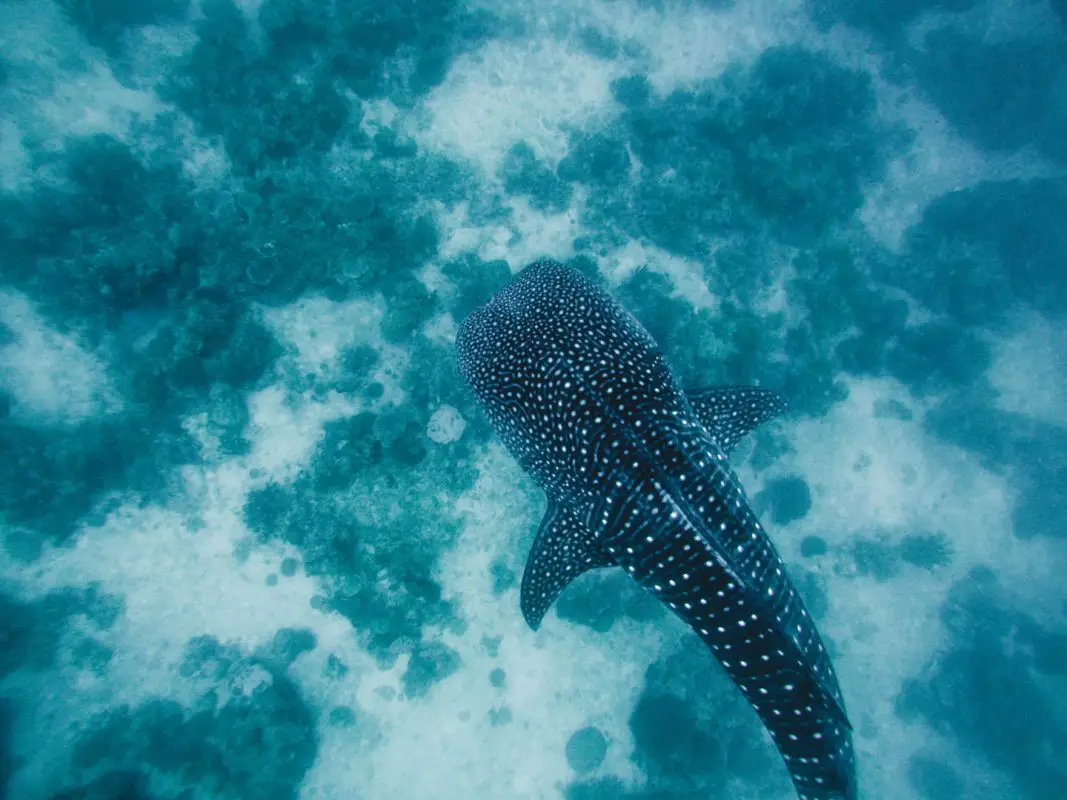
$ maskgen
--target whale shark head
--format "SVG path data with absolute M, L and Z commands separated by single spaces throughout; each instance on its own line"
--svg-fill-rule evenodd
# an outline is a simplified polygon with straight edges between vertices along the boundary
M 646 355 L 657 350 L 656 343 L 636 320 L 583 275 L 555 261 L 538 261 L 527 267 L 461 323 L 457 336 L 457 352 L 461 372 L 480 400 L 491 404 L 500 401 L 512 376 L 520 373 L 531 364 L 541 365 L 546 357 L 563 353 L 605 356 Z M 673 380 L 668 371 L 659 377 L 669 382 Z

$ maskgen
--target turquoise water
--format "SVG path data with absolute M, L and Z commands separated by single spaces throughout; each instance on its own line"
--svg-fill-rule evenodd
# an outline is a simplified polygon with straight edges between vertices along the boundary
M 452 350 L 457 323 L 531 260 L 551 256 L 596 277 L 653 333 L 686 386 L 758 383 L 787 395 L 793 412 L 747 438 L 731 459 L 831 649 L 854 726 L 862 798 L 1067 798 L 1067 595 L 1061 575 L 1067 549 L 1067 7 L 1061 0 L 862 3 L 850 0 L 510 3 L 174 0 L 7 0 L 0 10 L 0 796 L 13 799 L 386 798 L 714 798 L 784 800 L 795 796 L 772 742 L 707 650 L 617 570 L 583 575 L 534 634 L 519 614 L 518 583 L 545 500 L 504 451 L 459 377 Z

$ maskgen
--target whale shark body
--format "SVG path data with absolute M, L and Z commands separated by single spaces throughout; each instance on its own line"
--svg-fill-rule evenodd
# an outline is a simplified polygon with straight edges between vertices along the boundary
M 851 730 L 834 670 L 814 625 L 726 458 L 743 434 L 782 411 L 786 404 L 773 392 L 760 388 L 732 387 L 685 393 L 678 385 L 654 340 L 633 316 L 581 274 L 551 260 L 531 264 L 462 323 L 456 339 L 460 369 L 506 447 L 547 494 L 548 506 L 526 566 L 520 590 L 522 613 L 534 630 L 567 584 L 589 569 L 618 566 L 664 603 L 700 636 L 761 718 L 781 754 L 801 800 L 855 799 L 857 795 Z

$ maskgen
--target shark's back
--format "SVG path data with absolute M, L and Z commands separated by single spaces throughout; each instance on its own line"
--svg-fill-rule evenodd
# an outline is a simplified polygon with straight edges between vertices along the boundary
M 738 387 L 686 394 L 680 389 L 654 340 L 627 311 L 585 277 L 555 262 L 537 262 L 465 320 L 456 339 L 461 370 L 511 453 L 545 490 L 550 501 L 522 580 L 522 609 L 535 629 L 554 599 L 571 580 L 592 567 L 620 566 L 679 615 L 702 637 L 763 720 L 785 760 L 801 798 L 815 800 L 856 797 L 850 727 L 834 671 L 816 629 L 725 459 L 741 434 L 782 409 L 779 397 L 764 390 Z
M 584 276 L 554 261 L 542 261 L 531 265 L 463 322 L 456 337 L 460 369 L 508 448 L 551 497 L 558 498 L 600 489 L 599 465 L 620 460 L 628 448 L 631 426 L 658 422 L 660 415 L 692 415 L 654 340 L 632 316 Z M 618 442 L 614 452 L 593 451 L 589 444 Z

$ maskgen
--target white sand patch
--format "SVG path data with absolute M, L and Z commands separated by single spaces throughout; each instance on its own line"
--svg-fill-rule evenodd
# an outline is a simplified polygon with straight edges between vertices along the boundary
M 107 526 L 82 538 L 76 550 L 57 554 L 38 585 L 81 585 L 88 580 L 101 580 L 103 590 L 120 593 L 126 602 L 123 616 L 101 639 L 115 650 L 104 678 L 68 667 L 53 671 L 50 682 L 64 689 L 47 695 L 35 692 L 37 699 L 20 721 L 26 743 L 48 740 L 50 746 L 21 752 L 28 762 L 11 787 L 16 796 L 43 800 L 63 786 L 66 762 L 81 724 L 92 715 L 123 704 L 136 705 L 162 696 L 191 706 L 199 694 L 194 684 L 178 674 L 185 645 L 191 637 L 214 635 L 224 644 L 239 644 L 246 655 L 269 645 L 280 627 L 311 628 L 319 646 L 299 660 L 292 673 L 306 698 L 313 703 L 324 703 L 346 689 L 353 695 L 361 675 L 374 667 L 372 661 L 356 645 L 349 623 L 338 616 L 315 611 L 310 605 L 316 584 L 300 572 L 268 587 L 265 576 L 276 571 L 281 558 L 292 553 L 277 545 L 254 550 L 244 563 L 234 561 L 233 550 L 245 533 L 229 507 L 206 511 L 204 529 L 193 531 L 180 516 L 160 509 L 120 512 L 110 519 Z M 351 669 L 343 680 L 326 681 L 322 676 L 326 657 L 332 652 Z M 271 680 L 262 668 L 249 680 Z M 234 685 L 234 691 L 253 687 Z
M 677 256 L 652 245 L 632 240 L 624 246 L 601 259 L 601 271 L 611 284 L 620 285 L 642 268 L 666 277 L 675 286 L 671 296 L 685 300 L 697 311 L 707 310 L 714 311 L 719 307 L 719 300 L 711 291 L 704 280 L 702 267 L 699 263 Z
M 579 222 L 580 212 L 574 203 L 569 210 L 556 214 L 546 214 L 531 207 L 526 197 L 510 197 L 504 203 L 512 211 L 508 224 L 477 225 L 470 218 L 468 205 L 463 203 L 449 209 L 438 205 L 433 209 L 441 234 L 442 244 L 439 251 L 440 260 L 445 261 L 456 258 L 467 252 L 473 252 L 484 261 L 505 260 L 514 273 L 539 258 L 549 257 L 564 260 L 574 255 L 573 241 L 585 231 Z M 443 275 L 437 278 L 443 283 Z
M 131 123 L 137 120 L 149 120 L 165 108 L 154 93 L 127 88 L 118 83 L 108 68 L 102 64 L 92 64 L 86 72 L 66 75 L 66 79 L 54 82 L 48 96 L 41 99 L 37 110 L 48 125 L 60 135 L 86 136 L 99 133 L 106 133 L 123 140 Z
M 384 741 L 374 754 L 375 770 L 364 787 L 371 797 L 435 798 L 445 791 L 451 796 L 539 798 L 558 798 L 561 787 L 575 778 L 564 757 L 567 739 L 576 729 L 595 723 L 609 738 L 610 765 L 625 777 L 634 776 L 627 720 L 643 684 L 643 671 L 656 652 L 656 645 L 632 624 L 622 623 L 607 634 L 593 638 L 571 627 L 535 634 L 522 628 L 525 623 L 511 603 L 500 602 L 500 623 L 492 629 L 503 638 L 496 658 L 489 657 L 475 635 L 448 642 L 463 657 L 464 668 L 436 686 L 428 697 L 412 702 L 386 701 L 367 691 L 360 703 L 383 720 Z M 503 691 L 491 687 L 487 676 L 497 666 L 505 671 L 508 681 Z M 506 708 L 511 712 L 510 722 L 493 726 L 489 712 Z M 411 752 L 422 752 L 425 769 L 411 771 Z M 330 767 L 320 762 L 318 770 L 324 774 Z
M 661 10 L 633 3 L 603 2 L 591 3 L 589 11 L 600 27 L 622 41 L 636 42 L 648 58 L 637 61 L 656 92 L 664 96 L 676 89 L 717 77 L 729 66 L 749 62 L 770 47 L 797 39 L 804 3 L 797 0 L 762 0 L 725 4 L 721 10 L 695 3 L 667 0 Z
M 427 436 L 437 444 L 447 444 L 459 440 L 462 436 L 466 426 L 466 421 L 457 409 L 449 405 L 443 405 L 431 415 L 427 428 Z
M 291 481 L 309 461 L 326 422 L 352 412 L 351 406 L 334 395 L 328 403 L 308 403 L 295 409 L 284 403 L 284 391 L 272 386 L 250 399 L 252 449 L 249 455 L 209 468 L 187 466 L 180 471 L 183 491 L 170 508 L 126 506 L 112 513 L 102 527 L 82 530 L 73 548 L 52 549 L 41 562 L 40 584 L 43 590 L 100 581 L 104 590 L 124 597 L 127 609 L 118 626 L 127 642 L 136 642 L 135 651 L 147 650 L 153 660 L 165 660 L 165 653 L 174 654 L 192 635 L 207 634 L 251 648 L 267 642 L 279 627 L 299 624 L 309 613 L 314 584 L 301 574 L 268 588 L 265 578 L 285 555 L 298 555 L 287 545 L 275 543 L 252 549 L 245 561 L 236 557 L 251 535 L 243 523 L 243 507 L 249 491 L 269 481 Z
M 449 208 L 437 203 L 433 209 L 441 238 L 438 254 L 441 261 L 454 259 L 467 252 L 497 252 L 506 248 L 515 235 L 503 224 L 477 225 L 471 220 L 469 204 L 463 202 Z M 509 261 L 509 265 L 514 270 L 514 265 Z
M 175 65 L 192 51 L 200 40 L 193 24 L 177 20 L 161 25 L 150 25 L 129 29 L 124 33 L 123 42 L 124 46 L 123 57 L 129 66 L 125 78 L 138 88 L 149 91 L 166 79 Z
M 306 372 L 328 374 L 337 368 L 336 361 L 347 347 L 354 345 L 376 344 L 380 341 L 379 326 L 385 313 L 384 304 L 379 300 L 358 299 L 340 303 L 334 302 L 320 296 L 307 296 L 288 306 L 263 309 L 264 319 L 281 340 L 287 342 L 295 348 L 295 364 Z
M 929 437 L 920 426 L 922 409 L 917 407 L 917 420 L 907 421 L 875 414 L 876 402 L 892 399 L 910 405 L 907 393 L 892 380 L 852 380 L 847 382 L 851 396 L 823 418 L 799 420 L 789 431 L 797 451 L 782 467 L 799 471 L 810 484 L 817 521 L 807 518 L 792 525 L 784 546 L 788 552 L 799 543 L 792 530 L 801 536 L 815 532 L 832 545 L 845 543 L 855 532 L 900 531 L 902 535 L 919 531 L 944 531 L 957 547 L 957 565 L 970 566 L 996 556 L 1000 567 L 1010 571 L 1013 565 L 1002 560 L 1003 549 L 1013 541 L 1008 520 L 1010 497 L 1003 479 L 990 474 L 977 465 L 969 455 Z M 1016 562 L 1015 569 L 1026 570 L 1032 565 Z
M 312 609 L 311 599 L 319 587 L 301 571 L 270 586 L 267 580 L 285 556 L 300 556 L 293 548 L 279 541 L 250 547 L 251 535 L 243 523 L 243 509 L 248 492 L 269 481 L 292 481 L 311 458 L 326 422 L 359 410 L 353 401 L 331 392 L 322 403 L 293 397 L 279 384 L 249 397 L 251 453 L 213 467 L 187 467 L 181 470 L 181 493 L 166 507 L 144 507 L 132 502 L 110 514 L 103 526 L 83 529 L 69 548 L 49 548 L 34 567 L 33 579 L 20 581 L 27 595 L 36 596 L 60 587 L 99 583 L 101 591 L 121 596 L 126 609 L 105 639 L 115 650 L 105 682 L 90 691 L 71 693 L 42 705 L 31 715 L 40 735 L 59 717 L 72 724 L 97 710 L 119 703 L 136 703 L 157 695 L 192 702 L 191 687 L 176 672 L 187 640 L 206 634 L 250 652 L 269 644 L 280 627 L 307 627 L 354 669 L 352 679 L 371 667 L 371 659 L 356 646 L 348 621 Z M 293 347 L 289 358 L 308 365 L 335 362 L 344 346 L 356 341 L 378 344 L 375 305 L 367 303 L 333 304 L 313 299 L 267 314 L 277 333 Z M 44 761 L 34 761 L 21 778 L 39 794 L 49 788 L 47 759 L 59 758 L 63 747 L 58 743 Z M 312 698 L 327 691 L 321 678 L 304 688 Z M 319 659 L 318 676 L 327 651 L 323 647 L 310 656 Z
M 441 346 L 450 347 L 454 346 L 458 325 L 452 315 L 446 312 L 436 315 L 425 324 L 422 330 L 423 335 L 430 341 Z
M 616 112 L 609 88 L 610 81 L 622 74 L 619 67 L 595 59 L 556 40 L 492 41 L 476 52 L 458 58 L 445 80 L 423 103 L 431 125 L 417 136 L 419 147 L 435 150 L 479 165 L 485 174 L 494 175 L 502 158 L 512 145 L 521 141 L 532 147 L 537 156 L 554 164 L 567 153 L 567 131 L 600 126 Z
M 30 169 L 29 154 L 24 146 L 22 132 L 13 119 L 5 118 L 0 120 L 0 190 L 7 192 L 15 192 L 28 185 L 30 178 Z M 0 103 L 4 103 L 4 95 L 0 89 Z
M 524 198 L 512 198 L 507 202 L 513 211 L 514 230 L 501 226 L 477 227 L 470 222 L 465 205 L 437 210 L 439 226 L 443 233 L 442 259 L 455 258 L 465 252 L 474 251 L 483 260 L 501 259 L 507 261 L 512 272 L 516 273 L 540 258 L 568 259 L 574 256 L 573 241 L 585 231 L 577 221 L 581 213 L 574 209 L 558 215 L 547 216 L 531 208 Z M 672 296 L 682 299 L 698 310 L 717 309 L 720 302 L 705 283 L 701 264 L 674 255 L 653 245 L 631 240 L 627 244 L 596 259 L 599 271 L 612 286 L 619 286 L 640 269 L 648 269 L 669 279 L 675 290 Z
M 366 100 L 358 100 L 360 118 L 359 129 L 369 137 L 374 137 L 381 129 L 390 129 L 398 125 L 405 126 L 409 120 L 403 116 L 399 108 L 386 98 Z
M 217 495 L 198 510 L 204 526 L 199 529 L 189 518 L 166 509 L 152 508 L 141 511 L 129 507 L 112 515 L 105 526 L 83 533 L 73 551 L 56 551 L 47 571 L 47 582 L 57 585 L 81 585 L 89 581 L 100 581 L 103 589 L 124 597 L 125 610 L 114 630 L 122 644 L 110 667 L 122 675 L 127 664 L 137 680 L 120 682 L 130 699 L 170 693 L 184 644 L 194 636 L 209 635 L 250 648 L 269 643 L 279 626 L 299 626 L 308 614 L 313 585 L 300 574 L 268 588 L 265 578 L 285 553 L 280 547 L 256 549 L 242 565 L 234 557 L 235 549 L 248 535 L 239 516 L 242 503 L 233 501 L 234 483 L 246 484 L 246 477 L 230 467 L 196 478 L 216 482 Z M 145 664 L 156 664 L 156 670 L 144 669 Z
M 211 143 L 194 136 L 190 133 L 186 138 L 186 153 L 182 161 L 182 168 L 184 175 L 203 188 L 217 186 L 229 175 L 231 165 L 222 143 Z
M 1016 330 L 1008 338 L 994 342 L 994 361 L 989 373 L 990 381 L 999 392 L 998 405 L 1006 411 L 1023 414 L 1047 422 L 1059 425 L 1067 425 L 1067 322 L 1046 317 L 1032 311 L 1019 315 Z
M 72 337 L 52 330 L 23 294 L 5 290 L 0 292 L 0 325 L 8 329 L 11 340 L 5 343 L 0 340 L 0 385 L 14 400 L 13 412 L 16 417 L 31 423 L 74 425 L 91 417 L 120 411 L 122 404 L 121 399 L 110 382 L 105 364 L 94 354 L 86 350 Z
M 307 403 L 294 408 L 287 402 L 288 396 L 280 386 L 273 386 L 254 395 L 249 399 L 251 451 L 244 466 L 257 472 L 261 478 L 284 482 L 293 480 L 309 461 L 325 424 L 332 420 L 358 413 L 358 406 L 349 399 L 332 392 L 323 403 Z
M 252 21 L 256 20 L 260 9 L 265 0 L 235 0 L 234 4 Z
M 506 241 L 501 236 L 494 236 L 479 249 L 479 256 L 485 260 L 504 259 L 515 270 L 547 255 L 560 259 L 565 259 L 573 256 L 573 241 L 582 234 L 583 229 L 579 221 L 580 214 L 575 208 L 552 216 L 533 209 L 525 197 L 510 198 L 506 203 L 511 209 L 511 233 Z

